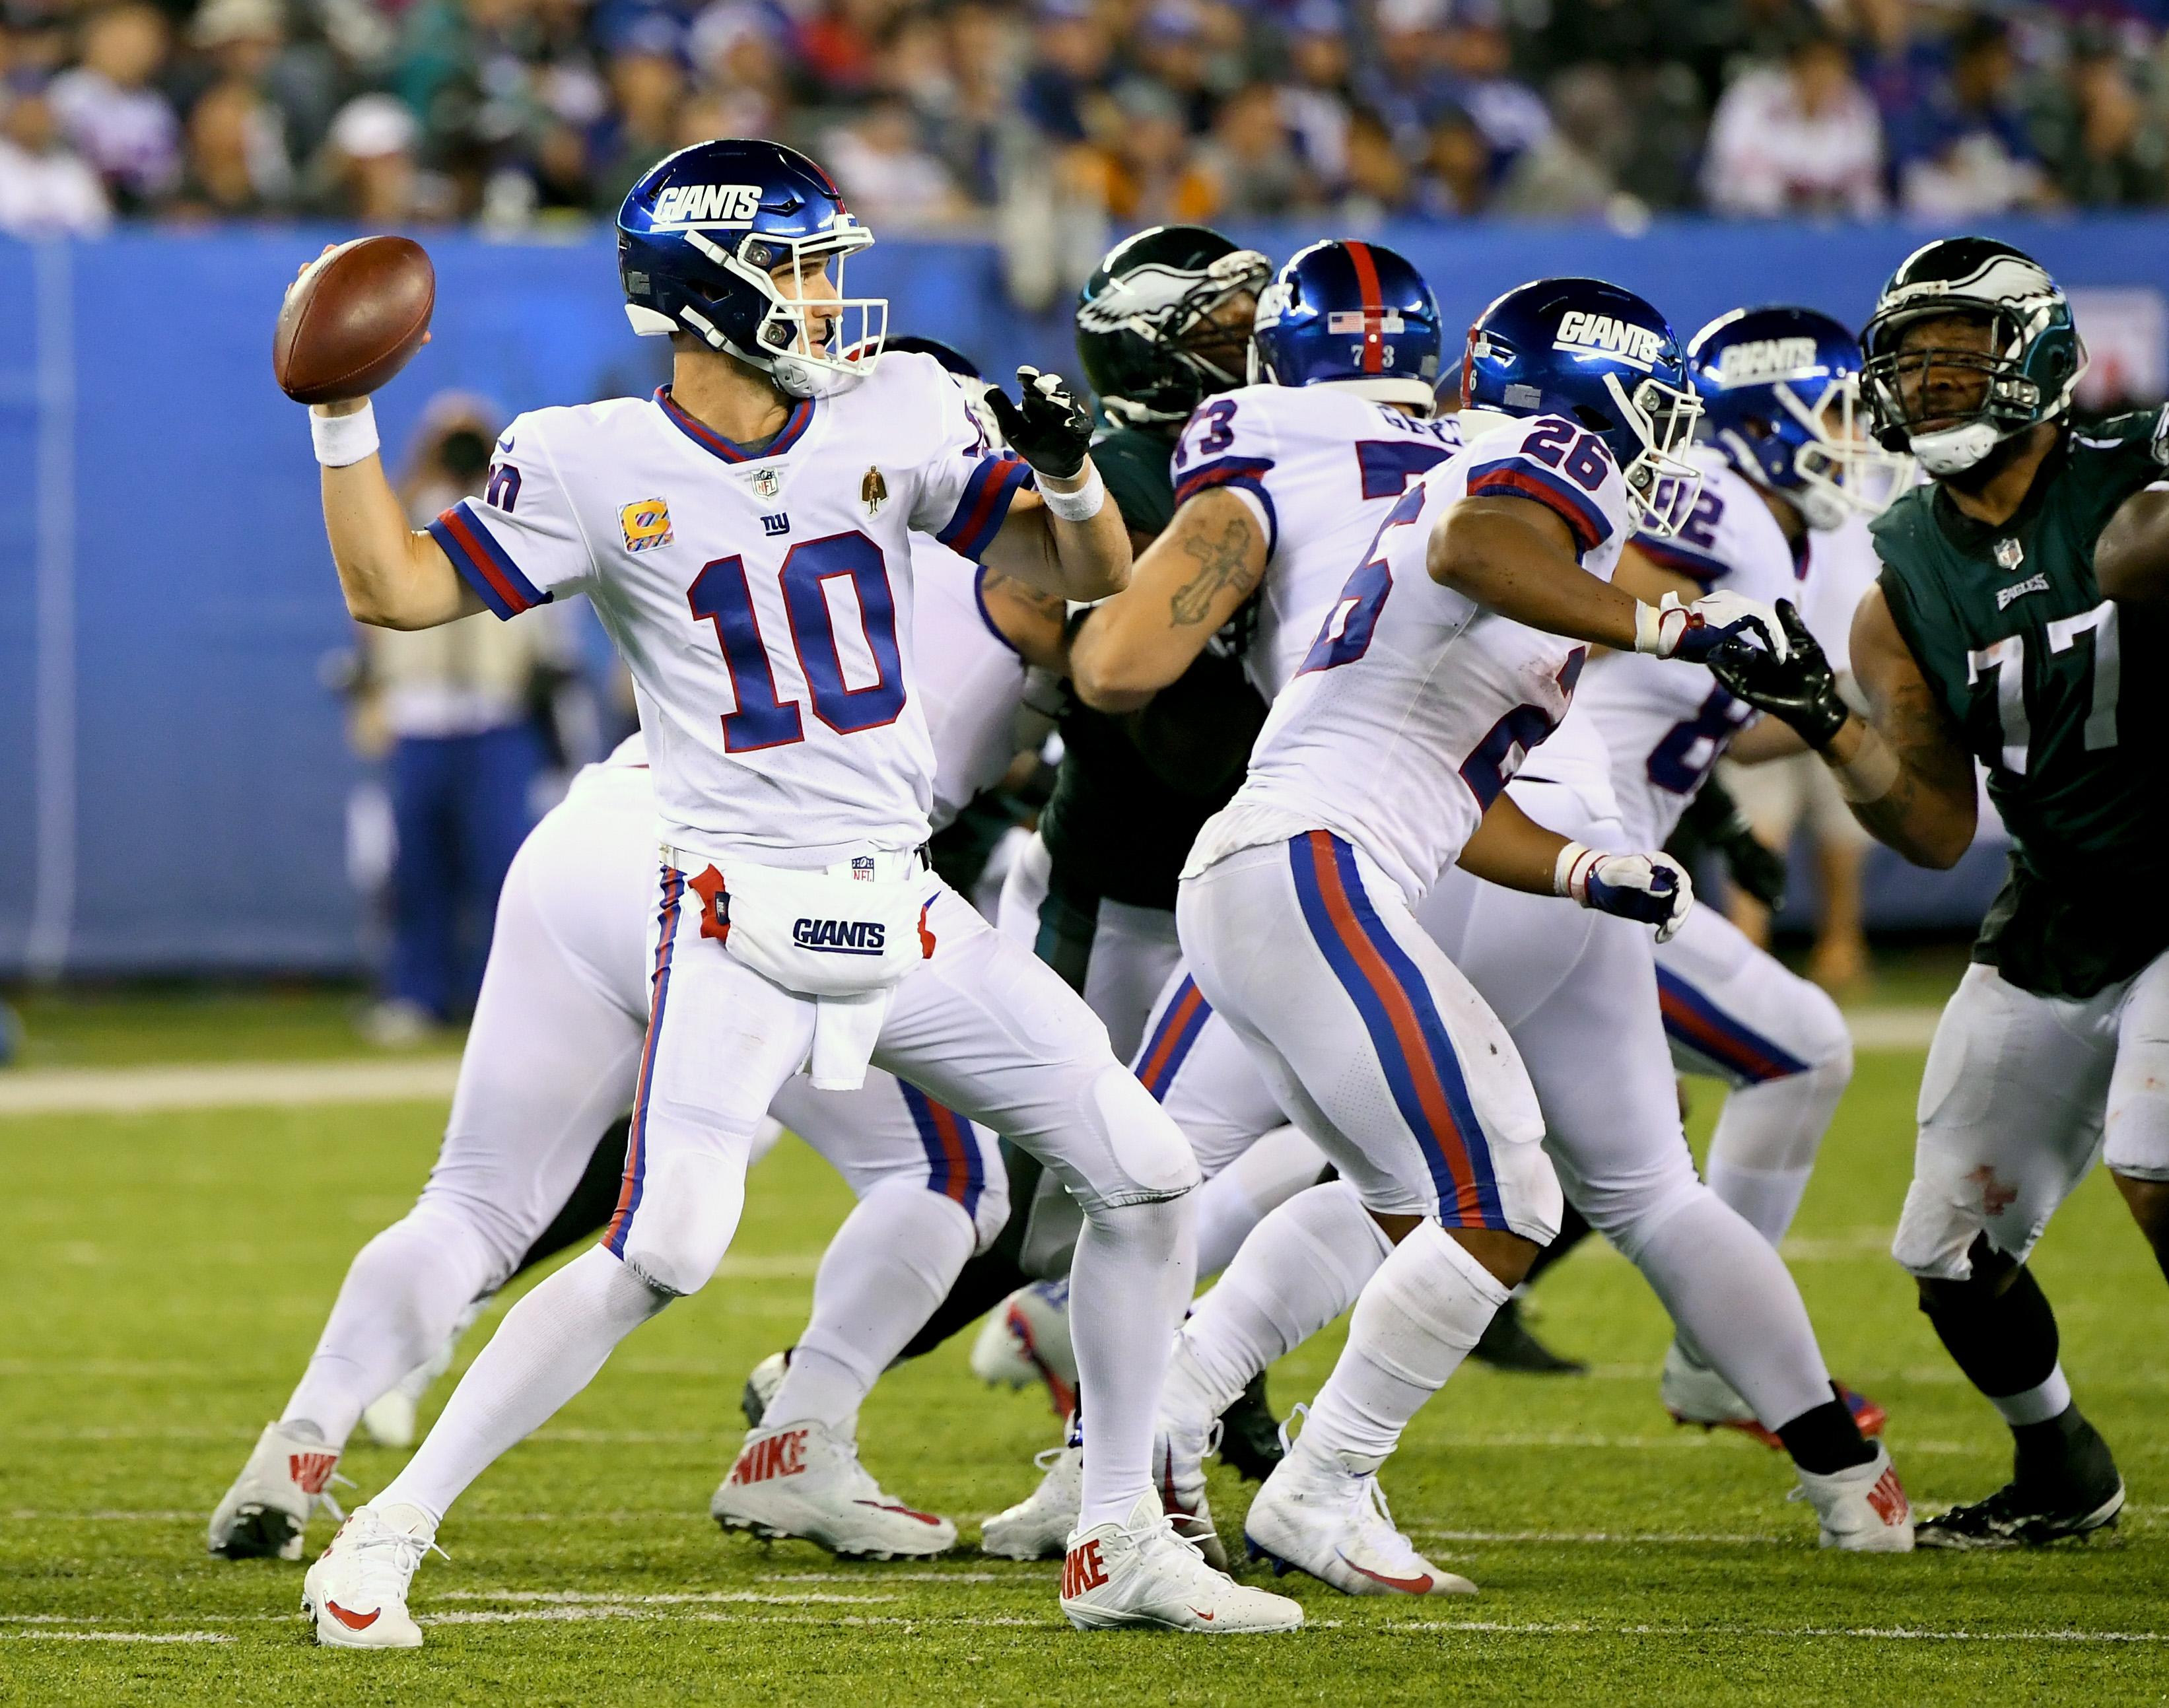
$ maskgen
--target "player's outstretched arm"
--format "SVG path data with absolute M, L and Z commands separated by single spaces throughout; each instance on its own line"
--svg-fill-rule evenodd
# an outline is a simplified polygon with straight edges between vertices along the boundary
M 1872 834 L 1916 865 L 1939 869 L 1953 865 L 1971 844 L 1976 827 L 1977 801 L 1972 757 L 1900 633 L 1879 588 L 1865 596 L 1854 617 L 1850 646 L 1854 675 L 1870 702 L 1868 719 L 1851 712 L 1839 696 L 1829 662 L 1788 601 L 1777 608 L 1791 641 L 1789 657 L 1713 661 L 1712 669 L 1727 690 L 1792 726 L 1831 769 L 1855 817 Z
M 1214 487 L 1184 503 L 1165 530 L 1136 562 L 1126 589 L 1093 609 L 1071 641 L 1071 675 L 1077 692 L 1086 705 L 1112 714 L 1136 710 L 1187 671 L 1210 640 L 1255 591 L 1267 567 L 1267 547 L 1262 528 L 1247 501 L 1229 487 Z
M 2169 490 L 2150 488 L 2132 495 L 2121 504 L 2097 538 L 2094 563 L 2097 582 L 2103 596 L 2124 604 L 2169 605 Z
M 1683 866 L 1665 854 L 1604 854 L 1543 827 L 1527 817 L 1507 794 L 1495 796 L 1456 863 L 1479 878 L 1530 893 L 1561 896 L 1593 909 L 1655 925 L 1660 943 L 1671 938 L 1692 907 L 1692 885 Z
M 329 541 L 348 609 L 355 620 L 375 626 L 403 630 L 429 628 L 480 612 L 485 608 L 429 535 L 413 529 L 374 450 L 357 461 L 322 467 L 322 500 Z M 316 406 L 313 413 L 328 420 L 360 413 L 366 400 Z
M 1449 508 L 1435 528 L 1426 553 L 1431 578 L 1497 614 L 1549 633 L 1606 646 L 1703 662 L 1719 652 L 1751 651 L 1755 643 L 1781 655 L 1787 643 L 1772 610 L 1760 602 L 1724 592 L 1686 604 L 1668 595 L 1661 605 L 1647 604 L 1581 568 L 1566 521 L 1543 503 L 1506 495 L 1466 497 Z
M 1060 378 L 1028 367 L 1018 369 L 1021 402 L 996 390 L 989 392 L 986 402 L 1008 445 L 1031 466 L 1039 491 L 1018 497 L 981 558 L 983 563 L 1057 597 L 1087 603 L 1117 592 L 1127 583 L 1132 561 L 1129 533 L 1090 457 L 1090 419 Z

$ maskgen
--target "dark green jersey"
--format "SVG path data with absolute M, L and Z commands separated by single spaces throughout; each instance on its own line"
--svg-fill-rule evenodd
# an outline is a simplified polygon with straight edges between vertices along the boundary
M 2144 412 L 2071 429 L 2041 468 L 2021 509 L 2001 527 L 1964 517 L 1939 485 L 1910 492 L 1872 525 L 1883 570 L 1879 582 L 1900 633 L 1974 754 L 1988 766 L 1988 790 L 2014 841 L 2010 877 L 1985 921 L 1974 954 L 2021 987 L 2044 995 L 2083 997 L 2133 973 L 2169 945 L 2169 796 L 2160 780 L 2163 737 L 2169 735 L 2169 676 L 2161 645 L 2169 627 L 2148 611 L 2103 599 L 2093 572 L 2094 545 L 2106 522 L 2128 497 L 2163 476 L 2169 416 Z
M 1077 705 L 1062 721 L 1064 757 L 1039 827 L 1052 854 L 1053 887 L 1080 898 L 1105 898 L 1134 906 L 1173 909 L 1178 875 L 1202 823 L 1225 803 L 1242 779 L 1250 745 L 1263 720 L 1264 705 L 1234 657 L 1209 651 L 1140 713 L 1111 717 Z M 1093 460 L 1132 532 L 1156 535 L 1171 521 L 1175 507 L 1169 464 L 1175 434 L 1122 428 L 1105 434 L 1093 447 Z

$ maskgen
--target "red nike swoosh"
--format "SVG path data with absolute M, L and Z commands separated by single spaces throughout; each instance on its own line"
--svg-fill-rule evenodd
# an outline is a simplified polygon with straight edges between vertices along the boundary
M 861 1499 L 855 1503 L 874 1509 L 894 1513 L 912 1518 L 930 1526 L 938 1525 L 941 1521 L 938 1516 L 915 1510 L 900 1504 L 882 1503 Z
M 1361 1574 L 1391 1588 L 1412 1594 L 1427 1594 L 1433 1586 L 1433 1579 L 1428 1575 L 1410 1578 L 1399 1578 L 1373 1572 L 1362 1567 L 1344 1554 L 1340 1556 L 1343 1562 Z
M 325 1608 L 344 1626 L 356 1631 L 368 1629 L 381 1617 L 381 1609 L 373 1610 L 365 1615 L 355 1615 L 328 1600 Z
M 1190 1606 L 1189 1610 L 1196 1618 L 1207 1622 L 1212 1622 L 1217 1617 L 1217 1613 L 1203 1611 Z

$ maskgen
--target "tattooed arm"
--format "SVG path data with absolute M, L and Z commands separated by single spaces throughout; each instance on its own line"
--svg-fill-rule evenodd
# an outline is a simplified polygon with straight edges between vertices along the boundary
M 1249 500 L 1234 490 L 1216 487 L 1185 502 L 1168 527 L 1135 564 L 1127 588 L 1095 606 L 1072 640 L 1070 674 L 1084 704 L 1109 713 L 1135 710 L 1186 671 L 1212 636 L 1256 590 L 1266 569 L 1268 551 L 1265 531 Z
M 1069 667 L 1065 600 L 995 567 L 987 566 L 979 570 L 979 603 L 990 626 L 1017 652 L 1027 665 L 1067 676 Z
M 1963 855 L 1974 839 L 1978 807 L 1973 758 L 1900 633 L 1879 588 L 1864 597 L 1854 619 L 1850 645 L 1852 671 L 1871 702 L 1869 720 L 1852 715 L 1820 753 L 1835 773 L 1855 817 L 1871 833 L 1916 865 L 1948 869 Z

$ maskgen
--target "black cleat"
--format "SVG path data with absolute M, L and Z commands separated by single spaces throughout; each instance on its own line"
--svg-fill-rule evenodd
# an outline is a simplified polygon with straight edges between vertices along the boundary
M 1279 1432 L 1266 1397 L 1264 1375 L 1260 1372 L 1221 1416 L 1222 1431 L 1219 1450 L 1220 1459 L 1248 1481 L 1262 1482 L 1284 1458 Z
M 252 1505 L 242 1507 L 221 1543 L 209 1549 L 213 1556 L 229 1560 L 259 1558 L 296 1558 L 304 1526 L 287 1513 L 269 1507 Z
M 2043 1546 L 2114 1527 L 2127 1496 L 2120 1478 L 2110 1492 L 2027 1488 L 2014 1481 L 1980 1501 L 1956 1507 L 1936 1517 L 1916 1521 L 1916 1546 L 1961 1550 L 2006 1549 Z
M 1473 1349 L 1473 1356 L 1496 1369 L 1538 1375 L 1584 1375 L 1588 1369 L 1585 1363 L 1558 1354 L 1534 1337 L 1524 1322 L 1518 1301 L 1511 1297 L 1492 1318 Z

